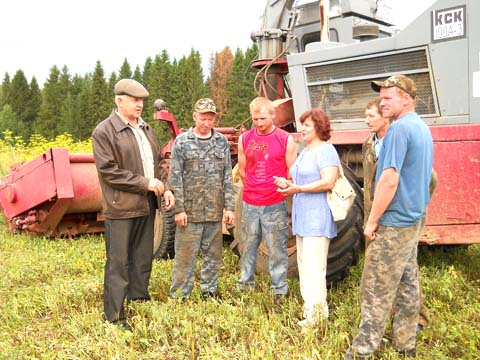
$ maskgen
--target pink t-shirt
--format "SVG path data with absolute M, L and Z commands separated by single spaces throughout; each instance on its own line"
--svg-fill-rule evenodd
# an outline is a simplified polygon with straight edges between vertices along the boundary
M 242 135 L 242 143 L 246 159 L 246 179 L 243 190 L 243 200 L 249 204 L 257 206 L 265 206 L 274 204 L 285 200 L 285 196 L 277 192 L 277 186 L 275 185 L 273 176 L 286 177 L 288 171 L 286 163 L 286 151 L 288 138 L 289 134 L 285 131 L 276 127 L 271 133 L 264 135 L 259 134 L 255 128 L 248 131 Z

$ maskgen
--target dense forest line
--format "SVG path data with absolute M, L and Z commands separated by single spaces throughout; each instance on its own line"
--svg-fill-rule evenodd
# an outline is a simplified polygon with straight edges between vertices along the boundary
M 168 52 L 164 50 L 153 58 L 147 57 L 142 70 L 138 65 L 133 70 L 126 58 L 117 73 L 113 71 L 107 78 L 101 62 L 97 61 L 95 68 L 92 73 L 71 75 L 66 65 L 60 69 L 56 66 L 52 66 L 48 78 L 41 89 L 35 77 L 28 81 L 22 70 L 18 70 L 12 77 L 6 73 L 0 86 L 0 138 L 6 129 L 27 142 L 34 133 L 49 139 L 68 132 L 76 140 L 88 139 L 97 123 L 107 117 L 114 107 L 113 87 L 118 80 L 124 78 L 133 78 L 144 84 L 151 94 L 146 100 L 142 117 L 153 125 L 161 143 L 168 139 L 169 135 L 162 124 L 155 124 L 152 119 L 154 111 L 153 102 L 158 98 L 165 100 L 169 111 L 173 113 L 180 127 L 191 127 L 193 106 L 198 98 L 208 96 L 214 99 L 218 107 L 217 126 L 235 126 L 249 117 L 248 103 L 255 95 L 253 87 L 255 72 L 249 67 L 257 52 L 256 45 L 245 50 L 237 49 L 234 54 L 228 46 L 211 56 L 209 74 L 205 80 L 203 73 L 200 53 L 192 49 L 189 55 L 179 59 L 170 59 Z

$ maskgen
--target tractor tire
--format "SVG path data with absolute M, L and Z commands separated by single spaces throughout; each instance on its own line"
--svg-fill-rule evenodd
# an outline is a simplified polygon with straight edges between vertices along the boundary
M 327 283 L 331 285 L 344 279 L 348 273 L 348 269 L 358 263 L 359 254 L 363 240 L 363 193 L 361 188 L 356 182 L 354 173 L 346 165 L 342 163 L 345 175 L 356 192 L 356 198 L 352 207 L 346 219 L 337 223 L 337 229 L 338 235 L 330 241 L 327 270 Z M 232 250 L 241 257 L 243 251 L 241 223 L 242 223 L 242 193 L 243 187 L 240 181 L 234 184 L 235 195 L 236 225 L 233 230 L 234 240 L 231 245 Z M 298 277 L 298 269 L 296 255 L 296 237 L 292 235 L 292 228 L 290 222 L 290 234 L 287 245 L 288 261 L 288 277 Z M 256 272 L 260 274 L 269 274 L 269 258 L 268 249 L 263 239 L 258 250 L 256 268 Z M 291 196 L 288 199 L 289 216 L 291 213 Z
M 154 238 L 153 257 L 157 259 L 173 259 L 175 254 L 175 249 L 174 245 L 175 241 L 175 235 L 176 225 L 174 217 L 174 210 L 165 210 L 164 205 L 164 198 L 160 197 L 160 208 L 156 210 L 154 233 Z

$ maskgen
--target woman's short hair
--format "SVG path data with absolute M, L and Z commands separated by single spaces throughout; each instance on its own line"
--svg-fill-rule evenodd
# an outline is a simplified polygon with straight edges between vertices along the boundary
M 314 128 L 317 135 L 322 141 L 328 141 L 331 137 L 331 125 L 330 120 L 327 115 L 323 110 L 318 108 L 314 109 L 308 110 L 301 115 L 299 120 L 302 125 L 309 117 L 311 119 L 314 125 Z

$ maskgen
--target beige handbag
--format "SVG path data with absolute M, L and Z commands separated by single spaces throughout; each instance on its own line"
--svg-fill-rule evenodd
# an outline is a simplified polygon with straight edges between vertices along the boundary
M 334 186 L 331 190 L 327 192 L 327 201 L 334 219 L 334 221 L 340 221 L 345 219 L 349 211 L 353 204 L 356 195 L 354 190 L 351 185 L 347 179 L 344 175 L 343 169 L 341 164 L 339 164 L 339 174 Z

